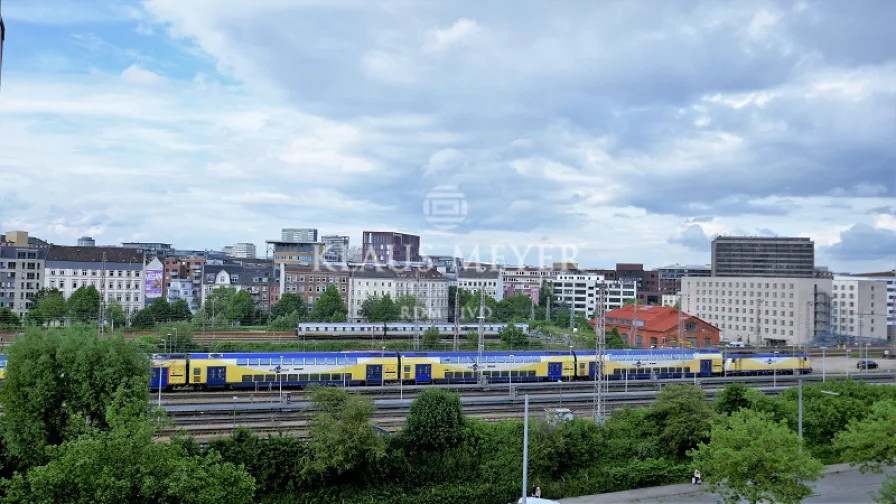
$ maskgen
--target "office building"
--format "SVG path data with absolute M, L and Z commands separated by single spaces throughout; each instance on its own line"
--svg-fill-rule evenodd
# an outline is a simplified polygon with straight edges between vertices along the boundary
M 860 338 L 887 339 L 888 335 L 888 318 L 892 313 L 893 294 L 890 295 L 888 282 L 886 278 L 859 277 L 847 275 L 835 275 L 832 282 L 831 319 L 831 332 L 839 336 L 856 336 Z
M 229 256 L 234 258 L 247 259 L 254 259 L 257 257 L 256 252 L 256 247 L 254 243 L 249 243 L 241 242 L 229 247 Z
M 50 289 L 58 289 L 67 300 L 79 287 L 94 286 L 101 292 L 105 292 L 105 303 L 116 301 L 121 304 L 127 314 L 131 315 L 145 306 L 147 284 L 145 276 L 146 268 L 144 253 L 139 250 L 116 247 L 78 247 L 53 245 L 50 249 L 47 256 L 43 286 Z M 106 283 L 104 290 L 103 279 Z
M 585 272 L 562 271 L 555 273 L 554 277 L 546 280 L 553 293 L 552 300 L 557 303 L 562 303 L 572 307 L 575 312 L 583 314 L 589 319 L 594 317 L 598 301 L 599 289 L 605 289 L 605 310 L 611 310 L 624 306 L 626 300 L 638 298 L 638 283 L 636 279 L 618 280 L 606 280 L 603 276 Z
M 91 237 L 86 236 L 79 238 L 77 244 L 78 247 L 91 247 L 95 246 L 95 240 Z
M 681 308 L 686 312 L 694 314 L 719 328 L 724 339 L 744 342 L 749 345 L 773 346 L 778 345 L 807 345 L 817 336 L 828 334 L 833 281 L 826 279 L 779 277 L 687 277 L 682 280 L 682 293 Z
M 712 269 L 711 265 L 685 265 L 675 264 L 661 267 L 656 269 L 659 279 L 659 288 L 663 298 L 669 295 L 675 295 L 681 291 L 681 278 L 688 277 L 709 277 L 712 273 Z
M 766 277 L 813 278 L 815 274 L 814 251 L 814 244 L 809 238 L 791 237 L 748 237 L 720 236 L 712 241 L 712 277 Z
M 351 300 L 349 312 L 349 321 L 364 322 L 361 311 L 364 300 L 372 296 L 382 297 L 387 294 L 394 300 L 405 295 L 414 295 L 422 303 L 427 322 L 436 323 L 446 323 L 448 319 L 448 280 L 440 272 L 429 269 L 409 269 L 377 268 L 367 265 L 352 272 L 351 279 Z M 421 334 L 425 327 L 421 322 Z
M 43 287 L 43 280 L 45 276 L 45 266 L 49 248 L 41 245 L 30 245 L 28 233 L 21 231 L 6 234 L 0 241 L 0 307 L 8 308 L 21 317 L 31 308 L 34 295 Z
M 174 254 L 174 249 L 171 244 L 155 242 L 126 242 L 122 244 L 122 248 L 135 249 L 147 256 L 166 257 Z
M 719 345 L 720 335 L 719 328 L 697 317 L 672 307 L 644 305 L 640 306 L 628 305 L 606 313 L 606 327 L 608 331 L 616 329 L 625 343 L 634 348 L 663 348 L 689 346 L 700 347 L 711 347 Z
M 320 265 L 323 261 L 324 244 L 317 242 L 285 241 L 281 240 L 266 240 L 268 250 L 272 252 L 273 259 L 275 263 L 297 264 L 304 265 Z
M 896 342 L 896 270 L 884 272 L 875 272 L 859 274 L 854 275 L 854 276 L 871 280 L 881 280 L 887 282 L 887 312 L 888 338 L 891 343 Z
M 329 235 L 320 237 L 323 244 L 323 256 L 325 261 L 336 263 L 344 263 L 348 261 L 349 244 L 350 240 L 349 236 L 339 235 Z
M 314 228 L 283 228 L 281 231 L 281 241 L 288 242 L 318 242 L 318 230 Z
M 399 263 L 421 263 L 420 248 L 420 236 L 394 232 L 372 231 L 364 231 L 362 235 L 363 261 L 367 263 L 378 263 L 382 264 Z

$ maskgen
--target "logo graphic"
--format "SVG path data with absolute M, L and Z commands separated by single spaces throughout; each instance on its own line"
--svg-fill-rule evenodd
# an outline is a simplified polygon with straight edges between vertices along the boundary
M 437 229 L 442 230 L 451 230 L 465 221 L 468 211 L 468 205 L 464 194 L 455 186 L 444 185 L 433 188 L 425 197 L 423 201 L 423 211 L 427 221 Z

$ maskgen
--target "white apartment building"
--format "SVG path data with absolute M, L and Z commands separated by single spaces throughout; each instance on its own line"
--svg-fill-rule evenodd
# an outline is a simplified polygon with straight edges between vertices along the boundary
M 502 268 L 503 274 L 504 296 L 517 295 L 522 295 L 531 296 L 532 292 L 539 293 L 543 281 L 550 280 L 559 272 L 549 269 L 524 266 L 506 266 Z
M 198 306 L 199 300 L 194 297 L 193 290 L 193 281 L 190 279 L 171 279 L 167 291 L 166 298 L 169 303 L 173 303 L 179 299 L 185 299 L 194 313 Z
M 484 290 L 486 295 L 491 297 L 500 302 L 504 297 L 503 272 L 498 269 L 488 269 L 484 270 L 472 269 L 461 269 L 457 274 L 457 287 L 471 292 Z
M 144 254 L 138 250 L 118 247 L 71 247 L 54 245 L 49 250 L 45 267 L 44 287 L 59 290 L 67 300 L 77 288 L 93 285 L 101 292 L 104 291 L 102 282 L 105 280 L 105 303 L 116 301 L 120 303 L 127 314 L 131 315 L 144 307 L 146 287 L 144 277 L 145 271 Z M 105 263 L 102 261 L 105 252 Z
M 828 332 L 827 320 L 832 291 L 832 280 L 808 278 L 742 277 L 684 277 L 682 281 L 682 311 L 693 314 L 720 328 L 722 338 L 732 341 L 742 341 L 749 345 L 803 345 L 811 341 L 815 335 Z
M 896 341 L 896 271 L 890 271 L 888 272 L 878 272 L 858 274 L 853 277 L 866 280 L 885 281 L 887 284 L 887 313 L 888 337 L 892 342 Z
M 241 242 L 225 248 L 228 256 L 236 258 L 249 259 L 256 259 L 256 245 L 252 243 Z
M 8 308 L 20 317 L 26 314 L 31 305 L 31 300 L 38 290 L 43 287 L 43 278 L 45 274 L 45 262 L 49 251 L 44 247 L 33 247 L 28 245 L 27 233 L 21 232 L 7 234 L 25 236 L 12 242 L 8 245 L 0 245 L 0 308 Z
M 599 285 L 605 289 L 605 307 L 607 311 L 622 307 L 626 299 L 637 298 L 637 281 L 607 281 L 604 276 L 590 273 L 565 271 L 555 271 L 555 277 L 547 281 L 553 286 L 553 300 L 557 302 L 563 302 L 573 307 L 574 311 L 585 314 L 588 319 L 592 318 L 596 312 Z
M 446 323 L 448 316 L 448 279 L 438 272 L 433 270 L 403 270 L 387 268 L 373 268 L 354 271 L 351 278 L 351 291 L 349 307 L 349 320 L 355 322 L 362 322 L 361 310 L 363 302 L 369 297 L 377 296 L 382 297 L 388 294 L 394 300 L 405 295 L 414 295 L 424 305 L 428 321 L 436 323 Z
M 887 338 L 888 312 L 892 313 L 892 301 L 888 294 L 887 280 L 836 275 L 833 280 L 830 318 L 831 332 L 843 336 L 857 336 L 865 338 Z

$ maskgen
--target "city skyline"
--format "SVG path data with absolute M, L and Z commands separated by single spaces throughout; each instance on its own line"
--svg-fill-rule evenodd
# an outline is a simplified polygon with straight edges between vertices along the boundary
M 0 115 L 0 169 L 7 176 L 0 191 L 0 232 L 22 229 L 51 242 L 72 245 L 84 234 L 103 244 L 154 240 L 198 249 L 275 239 L 283 227 L 307 226 L 360 243 L 363 230 L 392 230 L 421 236 L 421 251 L 443 254 L 480 247 L 575 246 L 579 264 L 599 267 L 625 261 L 658 266 L 709 263 L 710 241 L 715 234 L 805 236 L 816 242 L 816 264 L 838 271 L 889 271 L 896 267 L 896 147 L 891 142 L 896 120 L 889 112 L 896 104 L 896 38 L 885 21 L 896 15 L 894 4 L 794 3 L 709 4 L 631 2 L 549 7 L 539 2 L 514 2 L 517 17 L 503 16 L 508 3 L 432 5 L 414 2 L 240 3 L 111 0 L 91 3 L 5 1 L 2 10 L 6 29 Z

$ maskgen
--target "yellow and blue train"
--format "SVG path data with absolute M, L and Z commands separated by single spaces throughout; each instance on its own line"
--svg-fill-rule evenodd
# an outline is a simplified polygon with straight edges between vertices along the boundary
M 340 386 L 381 385 L 397 383 L 422 384 L 476 383 L 480 371 L 487 381 L 495 383 L 594 379 L 596 352 L 560 352 L 554 351 L 484 352 L 481 361 L 475 352 L 368 352 L 239 353 L 201 353 L 153 356 L 151 389 L 181 387 L 200 388 L 266 388 L 274 386 L 303 387 L 314 384 Z M 756 354 L 745 353 L 724 355 L 716 349 L 676 349 L 672 350 L 609 350 L 598 368 L 607 379 L 681 378 L 773 374 L 804 374 L 812 372 L 808 355 Z

